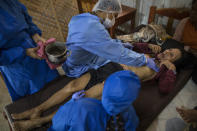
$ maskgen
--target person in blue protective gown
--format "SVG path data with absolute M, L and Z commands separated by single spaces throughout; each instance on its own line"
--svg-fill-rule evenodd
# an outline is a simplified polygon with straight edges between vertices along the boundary
M 102 105 L 101 101 L 91 98 L 83 98 L 76 101 L 72 100 L 71 100 L 67 103 L 60 107 L 60 108 L 54 116 L 52 120 L 52 126 L 47 130 L 50 131 L 105 131 L 105 130 L 107 126 L 107 120 L 111 119 L 110 118 L 110 117 L 104 109 Z
M 137 117 L 135 110 L 132 105 L 132 102 L 137 98 L 140 87 L 140 81 L 136 75 L 132 72 L 128 71 L 121 71 L 113 74 L 107 79 L 104 85 L 102 99 L 101 101 L 96 99 L 90 98 L 83 98 L 76 100 L 72 99 L 67 103 L 60 107 L 60 108 L 54 116 L 52 120 L 52 126 L 47 130 L 50 131 L 107 131 L 113 131 L 117 130 L 118 131 L 122 130 L 129 131 L 135 131 L 139 123 L 138 115 Z
M 16 0 L 1 0 L 0 3 L 0 70 L 4 78 L 6 84 L 8 88 L 10 94 L 13 101 L 15 101 L 24 96 L 30 94 L 34 93 L 41 89 L 46 83 L 52 80 L 58 76 L 57 71 L 50 70 L 50 69 L 44 60 L 40 60 L 36 53 L 38 49 L 36 43 L 39 41 L 45 42 L 45 39 L 41 37 L 41 32 L 39 28 L 33 23 L 31 18 L 28 14 L 26 7 L 20 3 Z
M 111 38 L 106 28 L 112 27 L 115 23 L 115 16 L 122 11 L 121 5 L 119 0 L 99 0 L 93 9 L 93 13 L 85 13 L 74 16 L 71 20 L 68 26 L 69 30 L 68 31 L 68 35 L 66 44 L 67 48 L 71 51 L 71 55 L 67 59 L 62 66 L 67 76 L 72 77 L 79 77 L 90 69 L 97 69 L 102 66 L 110 62 L 114 62 L 122 64 L 125 64 L 129 66 L 142 66 L 148 63 L 153 63 L 150 65 L 154 66 L 155 64 L 152 59 L 146 58 L 144 54 L 140 54 L 133 51 L 129 49 L 125 48 L 126 47 L 132 48 L 131 44 L 125 43 L 123 44 L 121 41 Z

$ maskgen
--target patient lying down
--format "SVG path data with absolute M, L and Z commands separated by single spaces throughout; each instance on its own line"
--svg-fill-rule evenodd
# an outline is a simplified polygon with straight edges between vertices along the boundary
M 154 61 L 158 64 L 159 72 L 156 72 L 149 68 L 145 66 L 141 67 L 132 67 L 120 64 L 110 63 L 102 67 L 96 71 L 94 70 L 87 73 L 78 78 L 71 81 L 60 90 L 58 91 L 47 100 L 41 104 L 31 109 L 21 113 L 11 115 L 13 119 L 20 120 L 13 123 L 13 124 L 16 131 L 32 129 L 50 121 L 55 113 L 55 112 L 45 117 L 40 117 L 43 112 L 52 107 L 62 102 L 74 93 L 81 90 L 85 90 L 85 97 L 100 99 L 102 95 L 102 91 L 104 84 L 105 79 L 111 74 L 117 71 L 124 70 L 129 70 L 134 72 L 138 76 L 141 81 L 146 81 L 154 78 L 159 81 L 159 87 L 160 91 L 164 93 L 168 93 L 172 88 L 176 78 L 175 73 L 176 69 L 175 65 L 182 59 L 184 54 L 182 49 L 178 46 L 171 46 L 169 50 L 166 46 L 162 48 L 167 48 L 161 53 L 160 54 L 161 48 L 157 46 L 144 43 L 140 43 L 138 44 L 134 44 L 134 50 L 154 55 L 156 59 Z M 28 119 L 30 120 L 23 120 Z

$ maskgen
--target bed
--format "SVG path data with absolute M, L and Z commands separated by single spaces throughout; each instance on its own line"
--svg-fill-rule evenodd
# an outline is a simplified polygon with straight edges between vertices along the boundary
M 192 71 L 192 69 L 184 69 L 178 74 L 175 88 L 167 95 L 163 95 L 158 92 L 157 84 L 154 82 L 150 82 L 142 83 L 142 87 L 138 98 L 134 103 L 134 106 L 138 115 L 140 120 L 140 124 L 137 130 L 138 131 L 145 131 L 148 127 L 162 110 L 166 107 L 177 93 L 182 89 L 189 79 L 191 75 Z M 47 99 L 57 91 L 62 88 L 70 81 L 74 79 L 75 78 L 69 78 L 65 76 L 62 76 L 47 84 L 43 89 L 36 93 L 32 95 L 26 96 L 23 98 L 17 101 L 6 106 L 5 105 L 4 112 L 5 116 L 9 122 L 10 128 L 14 131 L 12 123 L 14 120 L 12 119 L 10 114 L 14 113 L 18 113 L 34 107 L 35 106 L 40 104 Z M 47 115 L 57 109 L 62 104 L 60 104 L 56 106 L 44 112 L 43 111 L 43 116 Z M 48 127 L 49 127 L 51 123 L 48 123 L 42 126 L 43 127 L 33 129 L 33 130 L 38 131 L 46 131 Z

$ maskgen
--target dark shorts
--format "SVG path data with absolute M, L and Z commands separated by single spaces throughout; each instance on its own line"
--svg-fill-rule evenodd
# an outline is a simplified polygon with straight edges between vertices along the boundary
M 110 62 L 110 63 L 107 64 L 103 66 L 96 70 L 90 70 L 89 73 L 91 74 L 91 78 L 88 84 L 85 89 L 86 90 L 99 83 L 101 83 L 107 79 L 110 75 L 118 71 L 124 70 L 123 69 L 121 65 L 120 67 L 120 64 Z

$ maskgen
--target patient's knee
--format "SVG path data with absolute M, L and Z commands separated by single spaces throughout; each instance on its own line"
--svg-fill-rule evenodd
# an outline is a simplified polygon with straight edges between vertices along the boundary
M 94 98 L 100 98 L 102 96 L 103 86 L 104 88 L 104 83 L 100 83 L 96 85 L 95 85 L 89 89 L 85 92 L 85 97 Z
M 76 79 L 71 82 L 69 87 L 72 92 L 74 92 L 84 89 L 88 83 L 91 77 L 90 73 L 87 73 L 85 74 L 79 78 Z

